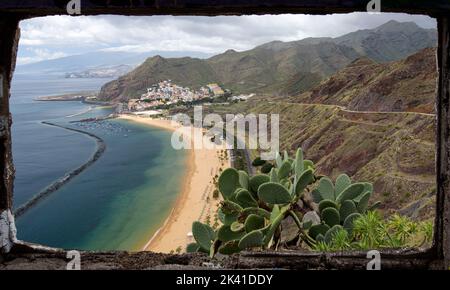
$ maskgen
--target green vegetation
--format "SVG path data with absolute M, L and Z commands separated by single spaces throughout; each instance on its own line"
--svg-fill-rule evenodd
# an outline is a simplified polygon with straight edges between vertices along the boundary
M 357 249 L 364 250 L 383 248 L 423 247 L 431 245 L 433 234 L 433 223 L 430 221 L 416 222 L 406 217 L 395 214 L 387 220 L 383 220 L 378 212 L 374 211 L 370 211 L 365 214 L 357 218 L 353 223 L 353 230 L 349 232 L 343 229 L 338 229 L 329 242 L 322 241 L 316 244 L 313 249 L 317 251 L 337 251 Z
M 290 159 L 287 154 L 282 158 L 277 155 L 277 168 L 272 168 L 270 175 L 261 174 L 249 177 L 245 171 L 238 171 L 233 168 L 225 169 L 218 180 L 219 189 L 224 199 L 218 214 L 223 225 L 216 232 L 209 226 L 195 221 L 192 230 L 196 243 L 188 246 L 189 251 L 193 249 L 211 253 L 212 257 L 216 253 L 231 254 L 244 249 L 256 247 L 271 248 L 278 242 L 281 222 L 288 216 L 295 216 L 299 220 L 295 209 L 297 203 L 304 194 L 307 187 L 315 181 L 314 172 L 314 166 L 310 160 L 303 160 L 303 151 L 298 150 L 295 159 Z M 299 230 L 303 229 L 299 223 Z M 301 234 L 306 235 L 302 230 Z
M 226 254 L 233 254 L 245 249 L 259 248 L 266 249 L 279 249 L 282 230 L 282 222 L 289 217 L 293 219 L 298 229 L 298 238 L 306 248 L 314 250 L 329 250 L 362 249 L 386 247 L 420 246 L 431 241 L 432 231 L 432 223 L 416 223 L 406 218 L 396 215 L 384 222 L 374 209 L 380 204 L 376 203 L 369 206 L 369 201 L 373 191 L 372 184 L 365 182 L 353 183 L 347 175 L 341 173 L 334 183 L 327 177 L 318 178 L 315 174 L 315 166 L 311 160 L 304 160 L 302 150 L 298 148 L 294 160 L 285 152 L 283 158 L 277 153 L 275 165 L 268 174 L 260 174 L 250 177 L 246 172 L 230 168 L 223 171 L 218 180 L 218 186 L 224 200 L 221 204 L 218 215 L 222 225 L 216 230 L 206 224 L 194 221 L 192 231 L 196 242 L 187 246 L 187 252 L 205 252 L 213 256 L 217 253 Z M 307 203 L 306 195 L 311 195 L 315 201 L 311 204 Z
M 261 159 L 260 157 L 257 157 L 253 160 L 252 165 L 252 166 L 256 167 L 260 167 L 261 174 L 262 173 L 266 174 L 270 173 L 270 172 L 274 166 L 272 163 L 266 161 Z
M 261 166 L 267 163 L 266 162 L 266 161 L 261 159 L 260 157 L 257 157 L 253 160 L 252 165 L 252 166 L 259 167 L 257 166 Z
M 272 163 L 266 163 L 262 166 L 261 167 L 261 173 L 263 173 L 268 174 L 274 166 Z
M 304 224 L 306 220 L 310 222 L 309 235 L 319 243 L 330 244 L 333 237 L 343 230 L 351 234 L 353 230 L 353 224 L 355 220 L 360 218 L 370 210 L 376 208 L 380 203 L 378 202 L 369 207 L 369 200 L 373 192 L 373 187 L 371 183 L 352 183 L 350 178 L 346 174 L 342 174 L 337 177 L 335 185 L 328 177 L 323 177 L 319 180 L 317 188 L 312 191 L 312 195 L 314 202 L 318 204 L 318 217 L 314 218 L 307 215 L 304 216 Z M 315 247 L 318 243 L 310 245 Z M 345 234 L 338 234 L 343 236 Z

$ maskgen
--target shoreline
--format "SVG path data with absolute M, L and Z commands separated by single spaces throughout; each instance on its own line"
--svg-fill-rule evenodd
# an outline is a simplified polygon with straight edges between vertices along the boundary
M 161 227 L 154 233 L 149 241 L 139 250 L 145 251 L 149 251 L 153 247 L 161 242 L 164 236 L 168 233 L 170 229 L 170 225 L 176 221 L 178 217 L 178 213 L 183 210 L 183 206 L 185 202 L 189 195 L 190 187 L 189 189 L 189 184 L 195 171 L 195 153 L 193 153 L 193 150 L 189 150 L 188 156 L 185 161 L 185 166 L 187 166 L 186 173 L 183 178 L 182 185 L 180 192 L 169 215 L 165 220 Z
M 174 252 L 181 248 L 181 252 L 185 252 L 186 246 L 195 240 L 187 234 L 191 232 L 192 223 L 197 220 L 205 222 L 208 216 L 212 222 L 219 205 L 220 199 L 214 199 L 212 193 L 215 188 L 212 182 L 214 175 L 219 173 L 219 168 L 224 169 L 229 166 L 229 160 L 224 161 L 219 159 L 219 154 L 223 149 L 189 149 L 188 155 L 185 160 L 185 174 L 181 183 L 179 194 L 168 216 L 156 232 L 152 233 L 150 238 L 143 247 L 137 250 L 167 253 Z M 155 127 L 171 131 L 181 128 L 181 125 L 175 126 L 170 120 L 156 119 L 127 115 L 119 115 L 119 119 L 128 120 Z M 189 127 L 185 127 L 180 130 L 202 130 Z

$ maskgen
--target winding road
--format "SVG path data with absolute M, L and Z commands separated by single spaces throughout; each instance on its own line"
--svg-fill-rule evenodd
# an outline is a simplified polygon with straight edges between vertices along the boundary
M 435 114 L 425 113 L 416 112 L 402 111 L 358 111 L 350 110 L 343 106 L 337 105 L 326 104 L 314 103 L 306 103 L 288 102 L 284 102 L 280 101 L 278 102 L 274 101 L 270 101 L 267 103 L 274 104 L 288 104 L 292 105 L 313 106 L 320 106 L 324 107 L 337 108 L 344 112 L 350 113 L 371 114 L 410 114 L 428 116 L 435 116 Z

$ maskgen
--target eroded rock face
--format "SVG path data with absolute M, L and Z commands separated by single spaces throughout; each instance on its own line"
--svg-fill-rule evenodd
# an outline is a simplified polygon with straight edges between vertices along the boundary
M 424 113 L 434 113 L 434 99 L 437 75 L 436 62 L 436 48 L 426 48 L 404 59 L 386 63 L 378 63 L 367 58 L 359 58 L 315 87 L 311 90 L 291 99 L 296 102 L 305 103 L 336 105 L 345 107 L 349 110 L 358 111 L 397 112 L 402 111 Z
M 8 253 L 11 249 L 13 245 L 16 241 L 16 236 L 17 232 L 15 224 L 14 216 L 12 214 L 10 210 L 6 210 L 0 213 L 0 253 Z

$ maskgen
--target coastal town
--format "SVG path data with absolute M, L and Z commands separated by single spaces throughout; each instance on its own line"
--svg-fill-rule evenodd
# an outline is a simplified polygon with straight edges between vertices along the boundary
M 141 95 L 139 99 L 130 99 L 128 102 L 128 111 L 141 111 L 158 108 L 178 104 L 183 104 L 201 101 L 210 101 L 214 98 L 225 96 L 226 92 L 216 83 L 212 83 L 201 87 L 197 90 L 175 84 L 170 80 L 165 80 L 153 85 L 149 88 L 147 88 L 147 92 Z
M 225 89 L 217 83 L 212 83 L 202 86 L 196 90 L 188 87 L 184 87 L 174 83 L 170 80 L 164 80 L 147 88 L 147 92 L 143 94 L 138 98 L 128 100 L 126 107 L 129 112 L 136 112 L 140 114 L 157 114 L 161 112 L 161 110 L 175 105 L 200 104 L 200 103 L 205 104 L 219 100 L 222 101 L 233 101 L 246 100 L 255 94 L 245 95 L 240 95 L 232 96 L 230 90 Z

